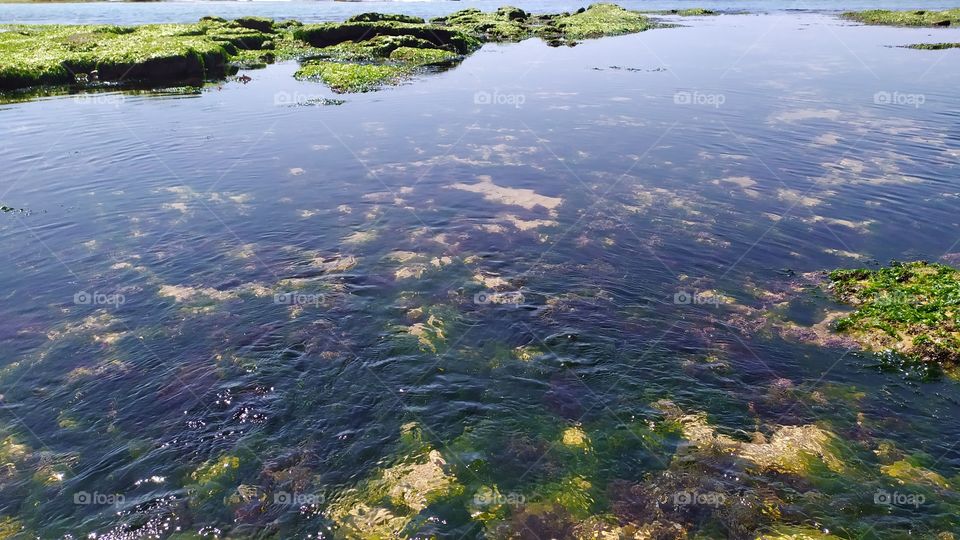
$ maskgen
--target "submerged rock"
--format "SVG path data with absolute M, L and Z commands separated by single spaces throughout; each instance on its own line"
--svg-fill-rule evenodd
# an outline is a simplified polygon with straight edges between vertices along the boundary
M 463 488 L 452 474 L 447 472 L 448 464 L 438 451 L 430 449 L 418 458 L 383 469 L 362 485 L 331 505 L 326 514 L 337 524 L 338 537 L 362 539 L 398 537 L 416 515 L 436 500 L 461 493 Z

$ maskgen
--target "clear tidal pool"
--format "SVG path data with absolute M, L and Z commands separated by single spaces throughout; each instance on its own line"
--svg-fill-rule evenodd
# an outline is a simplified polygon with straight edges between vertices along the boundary
M 804 273 L 902 260 L 960 261 L 960 54 L 889 47 L 924 41 L 960 41 L 958 30 L 868 28 L 808 13 L 687 18 L 683 27 L 586 42 L 574 48 L 549 48 L 538 40 L 484 47 L 456 68 L 373 93 L 337 96 L 318 84 L 294 81 L 295 63 L 277 64 L 198 91 L 78 94 L 0 105 L 0 203 L 25 211 L 0 214 L 0 296 L 0 535 L 29 538 L 379 538 L 601 538 L 599 530 L 624 537 L 657 520 L 659 538 L 791 538 L 952 538 L 960 529 L 960 386 L 950 379 L 922 381 L 879 368 L 878 359 L 857 350 L 790 339 L 744 314 L 771 310 L 803 329 L 834 307 L 822 292 L 797 284 Z M 808 427 L 832 434 L 828 442 L 789 439 Z M 795 445 L 811 450 L 799 464 L 779 461 Z M 736 459 L 702 449 L 739 447 Z

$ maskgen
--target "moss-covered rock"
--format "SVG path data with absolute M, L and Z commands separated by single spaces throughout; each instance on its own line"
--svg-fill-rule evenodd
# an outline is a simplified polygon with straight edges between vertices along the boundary
M 245 28 L 267 33 L 273 32 L 274 28 L 274 20 L 268 18 L 260 17 L 248 16 L 239 18 L 234 21 L 238 26 Z
M 960 9 L 954 9 L 942 11 L 914 10 L 898 11 L 876 9 L 856 12 L 847 12 L 842 14 L 843 18 L 868 24 L 896 26 L 908 26 L 945 27 L 960 24 Z
M 569 44 L 586 39 L 627 34 L 641 32 L 656 27 L 655 23 L 645 15 L 639 12 L 630 11 L 614 4 L 599 3 L 591 5 L 587 10 L 569 15 L 564 15 L 551 19 L 548 24 L 538 30 L 537 34 L 549 41 L 561 41 Z
M 888 267 L 875 270 L 862 269 L 836 270 L 829 274 L 833 294 L 839 301 L 855 306 L 855 311 L 837 320 L 834 329 L 849 335 L 867 349 L 879 352 L 890 351 L 916 361 L 950 367 L 960 364 L 960 270 L 945 265 L 922 262 L 895 263 Z
M 314 78 L 325 82 L 338 92 L 364 91 L 399 81 L 424 66 L 451 63 L 490 41 L 516 41 L 539 35 L 552 45 L 571 44 L 583 39 L 641 31 L 655 26 L 645 15 L 610 4 L 595 4 L 574 14 L 532 15 L 517 7 L 503 7 L 489 13 L 470 8 L 426 23 L 422 18 L 405 15 L 370 13 L 359 14 L 341 23 L 303 24 L 297 21 L 277 21 L 260 17 L 242 17 L 232 21 L 217 17 L 204 17 L 196 24 L 157 24 L 134 27 L 114 26 L 2 26 L 0 30 L 0 91 L 47 85 L 89 85 L 103 82 L 137 84 L 195 83 L 223 77 L 231 68 L 260 68 L 273 61 L 314 56 L 337 61 L 308 63 L 296 74 L 300 78 Z
M 308 25 L 298 28 L 293 32 L 295 37 L 317 47 L 327 47 L 349 41 L 358 42 L 367 40 L 380 36 L 411 36 L 431 43 L 434 47 L 447 49 L 462 54 L 478 49 L 481 44 L 480 40 L 455 29 L 446 28 L 434 25 L 405 23 L 393 21 L 372 22 L 327 23 Z
M 478 37 L 485 41 L 508 42 L 514 42 L 530 37 L 533 31 L 533 22 L 528 14 L 518 8 L 503 7 L 494 12 L 483 12 L 474 8 L 459 11 L 447 16 L 434 19 L 430 22 L 436 24 L 449 26 Z
M 192 25 L 176 24 L 147 25 L 136 27 L 100 26 L 14 26 L 0 33 L 0 89 L 14 89 L 42 85 L 87 84 L 101 82 L 176 82 L 223 76 L 229 58 L 240 50 L 258 49 L 271 38 L 268 34 L 227 23 L 207 20 Z
M 921 50 L 941 50 L 955 48 L 960 48 L 960 43 L 948 42 L 944 42 L 942 43 L 924 43 L 914 44 L 903 46 L 906 48 Z
M 299 79 L 312 79 L 322 81 L 337 93 L 369 91 L 389 82 L 395 82 L 404 75 L 405 70 L 399 66 L 369 64 L 343 63 L 323 61 L 306 62 L 294 75 Z
M 441 49 L 408 47 L 400 47 L 393 50 L 390 54 L 390 59 L 409 65 L 416 66 L 437 64 L 441 64 L 453 61 L 460 57 L 455 53 Z
M 421 24 L 425 23 L 425 20 L 419 17 L 401 14 L 386 14 L 373 12 L 369 12 L 356 15 L 351 17 L 345 21 L 349 23 L 356 22 L 379 22 L 388 21 L 415 24 Z

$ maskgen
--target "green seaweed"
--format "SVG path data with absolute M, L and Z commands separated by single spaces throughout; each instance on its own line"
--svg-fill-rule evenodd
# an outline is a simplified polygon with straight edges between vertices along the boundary
M 452 61 L 460 56 L 454 53 L 440 49 L 407 47 L 399 47 L 390 54 L 390 59 L 410 65 L 420 66 L 425 65 L 440 64 Z
M 519 8 L 509 7 L 502 7 L 494 12 L 483 12 L 474 8 L 462 10 L 448 16 L 432 19 L 432 24 L 447 25 L 487 41 L 502 42 L 515 42 L 532 36 L 533 31 L 532 26 L 533 22 L 528 14 Z
M 372 39 L 379 36 L 410 36 L 431 43 L 433 47 L 442 48 L 463 54 L 476 50 L 482 44 L 480 40 L 458 30 L 429 24 L 420 24 L 391 21 L 371 22 L 326 23 L 305 25 L 294 30 L 294 37 L 317 47 L 328 47 L 349 41 L 358 42 Z
M 391 14 L 363 13 L 340 23 L 303 24 L 297 21 L 277 21 L 261 17 L 242 17 L 232 21 L 217 17 L 205 17 L 195 24 L 152 24 L 134 27 L 101 25 L 0 26 L 0 92 L 48 86 L 94 86 L 104 83 L 131 85 L 183 83 L 196 84 L 202 81 L 220 79 L 236 68 L 259 68 L 278 60 L 310 58 L 336 60 L 336 63 L 308 61 L 296 75 L 300 78 L 314 78 L 325 82 L 338 92 L 365 91 L 400 81 L 420 67 L 453 62 L 489 41 L 517 41 L 539 35 L 551 45 L 572 44 L 584 39 L 642 31 L 656 26 L 645 15 L 610 4 L 596 4 L 572 14 L 531 15 L 516 7 L 503 7 L 488 14 L 472 8 L 426 22 L 418 17 Z
M 876 9 L 856 12 L 848 12 L 841 14 L 842 18 L 873 25 L 905 26 L 940 27 L 952 26 L 960 23 L 960 9 L 954 9 L 942 11 L 913 10 L 905 11 L 897 11 Z
M 894 263 L 890 266 L 876 270 L 860 269 L 835 270 L 829 274 L 833 294 L 840 301 L 855 306 L 854 312 L 837 320 L 835 330 L 848 333 L 867 348 L 879 352 L 888 350 L 914 361 L 942 366 L 956 366 L 960 361 L 960 270 L 945 265 L 920 262 Z
M 574 42 L 586 39 L 635 33 L 645 31 L 657 26 L 649 17 L 638 12 L 627 10 L 614 4 L 598 3 L 592 5 L 587 9 L 571 15 L 564 15 L 552 19 L 549 24 L 538 30 L 538 34 L 547 39 L 559 39 L 568 43 Z
M 178 81 L 207 78 L 223 75 L 228 59 L 239 50 L 260 48 L 268 39 L 263 33 L 212 21 L 206 21 L 194 25 L 171 24 L 141 26 L 134 28 L 110 26 L 15 26 L 0 34 L 0 89 L 24 88 L 39 85 L 57 85 L 114 81 Z
M 315 61 L 304 64 L 296 73 L 295 77 L 299 79 L 313 79 L 322 81 L 337 93 L 369 91 L 387 83 L 399 80 L 407 72 L 403 67 L 387 65 L 343 63 L 324 61 Z
M 960 43 L 942 42 L 944 43 L 924 43 L 914 44 L 903 46 L 903 48 L 907 48 L 921 50 L 941 50 L 953 48 L 960 48 Z

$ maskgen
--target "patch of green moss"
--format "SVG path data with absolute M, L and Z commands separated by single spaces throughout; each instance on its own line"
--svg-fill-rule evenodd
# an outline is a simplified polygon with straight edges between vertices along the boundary
M 943 43 L 926 43 L 914 44 L 903 46 L 906 48 L 921 50 L 941 50 L 953 48 L 960 48 L 960 43 L 955 43 L 945 42 Z
M 890 267 L 875 270 L 859 269 L 832 271 L 829 276 L 833 293 L 839 301 L 852 305 L 856 308 L 854 312 L 837 320 L 835 330 L 849 334 L 866 348 L 875 351 L 891 351 L 913 360 L 944 366 L 960 365 L 960 270 L 945 265 L 922 262 L 893 263 Z
M 483 39 L 484 41 L 511 42 L 519 41 L 532 35 L 532 21 L 529 15 L 521 9 L 513 7 L 502 7 L 494 12 L 483 12 L 474 8 L 462 10 L 445 17 L 436 18 L 431 21 L 436 24 L 449 26 Z
M 936 472 L 921 466 L 912 463 L 906 459 L 903 459 L 887 465 L 880 466 L 882 473 L 895 479 L 902 484 L 925 485 L 945 489 L 950 489 L 950 484 L 943 476 Z
M 314 79 L 322 81 L 337 93 L 352 92 L 364 92 L 372 90 L 384 84 L 397 81 L 407 72 L 401 67 L 390 65 L 343 63 L 324 61 L 315 61 L 304 64 L 294 75 L 299 79 Z
M 542 28 L 538 29 L 538 34 L 550 41 L 560 40 L 569 43 L 586 39 L 627 34 L 641 32 L 656 27 L 655 23 L 646 16 L 639 12 L 627 10 L 614 4 L 598 3 L 592 5 L 586 10 L 570 15 L 563 15 L 555 18 Z
M 703 16 L 718 15 L 720 14 L 715 11 L 703 8 L 688 8 L 686 9 L 679 9 L 665 10 L 646 12 L 651 14 L 664 15 L 691 16 Z
M 379 22 L 388 21 L 412 24 L 421 24 L 425 23 L 425 20 L 419 17 L 401 14 L 386 14 L 373 12 L 369 12 L 356 15 L 351 17 L 345 21 L 349 23 L 356 22 Z
M 301 26 L 293 31 L 294 37 L 317 47 L 328 47 L 349 41 L 358 42 L 369 40 L 379 36 L 410 36 L 431 43 L 433 47 L 443 48 L 463 54 L 476 50 L 481 44 L 481 40 L 457 30 L 429 24 L 417 24 L 392 21 L 372 22 L 326 23 Z
M 390 58 L 393 60 L 416 66 L 446 63 L 458 58 L 458 54 L 439 49 L 406 47 L 399 47 L 390 54 Z
M 250 16 L 237 18 L 234 22 L 241 27 L 267 33 L 272 33 L 274 29 L 274 20 L 269 18 Z
M 842 14 L 843 18 L 867 24 L 897 26 L 923 26 L 928 27 L 960 25 L 960 9 L 954 9 L 942 11 L 915 10 L 903 11 L 881 10 L 877 9 L 855 12 L 847 12 Z
M 206 21 L 192 25 L 178 24 L 146 25 L 133 28 L 112 26 L 13 26 L 0 33 L 0 89 L 24 88 L 33 86 L 116 81 L 177 81 L 208 78 L 221 75 L 231 55 L 242 49 L 257 49 L 270 39 L 266 34 L 225 23 Z

